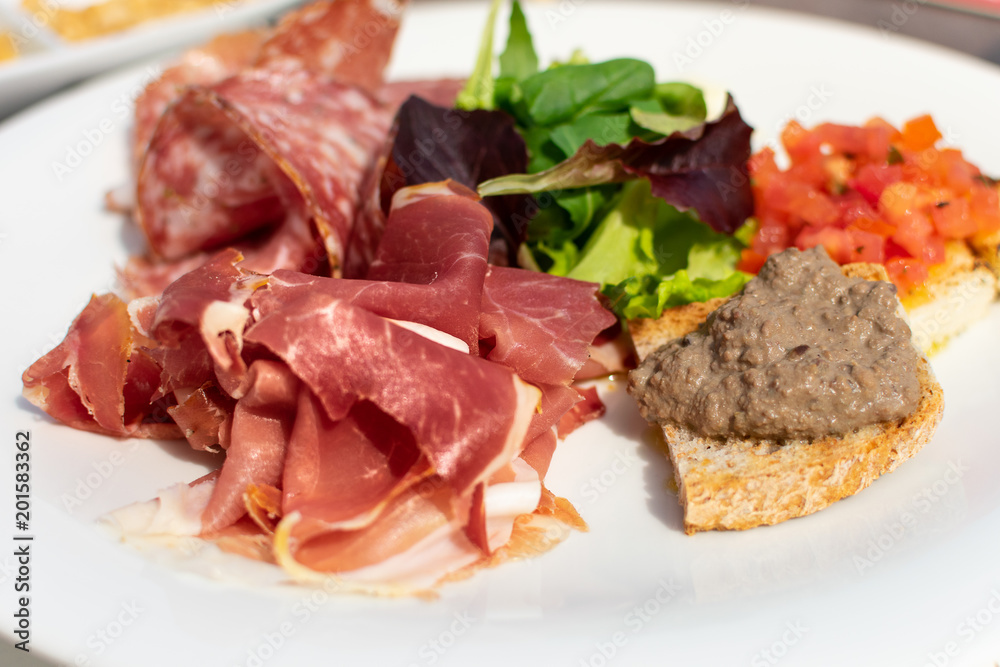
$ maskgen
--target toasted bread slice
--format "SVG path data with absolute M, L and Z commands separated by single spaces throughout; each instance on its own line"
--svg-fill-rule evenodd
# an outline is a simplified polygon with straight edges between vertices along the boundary
M 996 269 L 1000 271 L 1000 255 L 997 248 L 1000 243 L 1000 235 L 995 238 L 983 237 L 971 247 L 961 240 L 947 243 L 945 261 L 931 269 L 930 276 L 923 286 L 900 299 L 908 314 L 915 342 L 924 353 L 930 355 L 940 350 L 949 340 L 986 315 L 991 304 L 996 299 L 998 286 L 997 274 L 990 265 L 991 258 Z
M 897 422 L 874 424 L 847 435 L 814 440 L 781 441 L 766 439 L 706 438 L 683 426 L 669 424 L 662 427 L 675 473 L 686 533 L 717 529 L 743 529 L 776 523 L 815 512 L 868 486 L 881 475 L 891 471 L 922 448 L 931 439 L 944 411 L 943 393 L 925 356 L 917 369 L 922 391 L 917 411 Z M 670 309 L 658 320 L 638 320 L 628 323 L 640 360 L 667 341 L 691 332 L 726 299 L 717 300 Z M 847 265 L 844 274 L 873 280 L 888 278 L 882 265 Z

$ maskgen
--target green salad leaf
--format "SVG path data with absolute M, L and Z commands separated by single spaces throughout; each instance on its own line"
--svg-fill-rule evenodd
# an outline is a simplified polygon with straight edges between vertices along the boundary
M 510 21 L 510 28 L 505 50 L 498 58 L 500 69 L 500 78 L 509 78 L 515 80 L 525 79 L 533 75 L 538 71 L 539 61 L 533 45 L 533 41 L 520 3 L 515 0 L 512 6 Z
M 465 110 L 494 108 L 494 96 L 495 82 L 493 74 L 493 38 L 497 16 L 503 0 L 492 0 L 486 26 L 485 26 L 475 66 L 467 81 L 465 86 L 459 93 L 456 99 L 456 107 Z
M 493 0 L 474 71 L 456 104 L 463 109 L 494 109 L 511 115 L 528 151 L 527 173 L 509 173 L 478 185 L 482 197 L 517 194 L 534 196 L 539 210 L 529 222 L 521 263 L 551 273 L 599 283 L 620 317 L 657 317 L 665 307 L 727 295 L 741 288 L 748 277 L 736 269 L 746 236 L 734 232 L 750 214 L 749 185 L 730 185 L 731 169 L 742 167 L 749 156 L 749 129 L 730 100 L 721 118 L 709 121 L 703 91 L 686 82 L 657 82 L 652 65 L 630 57 L 590 63 L 579 51 L 566 60 L 541 68 L 524 12 L 516 0 L 512 3 L 507 41 L 494 75 L 492 58 L 493 35 L 500 2 Z M 716 186 L 724 177 L 728 191 Z

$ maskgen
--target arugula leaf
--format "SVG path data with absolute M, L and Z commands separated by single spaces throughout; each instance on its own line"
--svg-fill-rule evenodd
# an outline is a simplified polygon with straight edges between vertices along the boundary
M 551 126 L 568 121 L 589 111 L 601 109 L 606 110 L 625 109 L 630 99 L 648 98 L 652 94 L 655 84 L 655 75 L 652 67 L 647 63 L 633 59 L 618 59 L 599 63 L 566 65 L 542 71 L 519 82 L 522 106 L 513 109 L 522 125 L 532 125 Z
M 479 109 L 494 109 L 494 94 L 495 82 L 493 74 L 493 39 L 496 21 L 502 0 L 492 0 L 492 1 L 475 66 L 463 89 L 458 95 L 455 103 L 457 108 L 466 110 Z
M 704 122 L 707 116 L 707 108 L 702 90 L 692 85 L 681 82 L 658 83 L 654 88 L 653 97 L 660 105 L 663 111 L 671 115 L 697 118 Z
M 498 57 L 500 68 L 500 77 L 516 80 L 527 78 L 537 72 L 539 63 L 537 55 L 534 49 L 531 35 L 528 29 L 526 19 L 518 1 L 514 0 L 510 17 L 508 38 L 504 52 Z
M 589 139 L 600 145 L 628 142 L 634 135 L 630 132 L 631 118 L 628 112 L 620 113 L 589 113 L 578 118 L 571 122 L 560 125 L 551 130 L 549 135 L 552 142 L 562 150 L 565 156 L 571 156 Z
M 675 115 L 659 110 L 650 111 L 643 105 L 633 105 L 630 109 L 631 118 L 636 125 L 661 135 L 668 136 L 676 132 L 684 132 L 701 124 L 705 119 L 691 116 Z

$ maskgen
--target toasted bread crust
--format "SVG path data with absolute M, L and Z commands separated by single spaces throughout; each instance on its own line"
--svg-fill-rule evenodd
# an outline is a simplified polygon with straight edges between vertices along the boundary
M 943 347 L 955 336 L 986 315 L 997 294 L 998 283 L 996 274 L 985 256 L 964 242 L 954 241 L 947 244 L 945 262 L 932 268 L 928 280 L 918 289 L 900 299 L 908 314 L 915 342 L 925 354 L 932 355 Z
M 740 530 L 810 514 L 859 491 L 918 452 L 933 436 L 944 410 L 943 393 L 925 356 L 918 369 L 922 397 L 916 411 L 900 421 L 871 425 L 848 435 L 809 441 L 779 441 L 767 439 L 707 438 L 675 423 L 662 426 L 684 511 L 685 533 L 717 529 Z M 640 359 L 670 340 L 694 331 L 710 312 L 726 300 L 718 299 L 701 304 L 692 304 L 666 311 L 658 321 L 630 321 L 629 327 Z M 844 268 L 845 274 L 870 279 L 886 279 L 885 269 L 880 265 L 850 265 Z

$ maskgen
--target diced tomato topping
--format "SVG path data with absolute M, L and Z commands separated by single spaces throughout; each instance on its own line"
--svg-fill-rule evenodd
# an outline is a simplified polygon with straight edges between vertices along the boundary
M 795 238 L 795 246 L 802 250 L 821 245 L 825 248 L 830 258 L 841 264 L 851 262 L 851 242 L 845 230 L 831 227 L 821 227 L 805 226 Z
M 1000 230 L 1000 197 L 996 183 L 988 179 L 955 148 L 938 148 L 942 135 L 931 117 L 925 115 L 907 121 L 900 130 L 881 118 L 873 118 L 859 127 L 827 123 L 808 129 L 793 120 L 784 129 L 780 139 L 791 161 L 788 170 L 778 168 L 773 150 L 765 149 L 752 157 L 750 163 L 758 230 L 739 265 L 746 271 L 757 270 L 768 255 L 793 245 L 802 248 L 823 245 L 837 262 L 882 262 L 901 291 L 908 291 L 925 281 L 930 267 L 945 260 L 945 240 L 965 239 L 975 234 Z
M 756 274 L 762 267 L 766 260 L 766 255 L 758 253 L 748 248 L 742 250 L 740 261 L 737 266 L 738 270 L 749 273 Z
M 1000 194 L 995 187 L 989 187 L 983 184 L 978 184 L 972 189 L 970 200 L 970 214 L 976 222 L 978 232 L 988 233 L 1000 230 Z
M 870 205 L 876 206 L 883 191 L 886 187 L 901 180 L 903 175 L 902 167 L 895 165 L 869 163 L 862 166 L 857 172 L 855 176 L 849 183 L 851 188 L 861 194 Z
M 928 278 L 928 266 L 921 260 L 910 257 L 896 257 L 886 261 L 886 269 L 892 281 L 905 293 L 922 284 Z
M 903 148 L 912 151 L 921 151 L 932 148 L 942 136 L 930 115 L 925 115 L 910 120 L 905 123 L 902 130 L 902 136 L 900 142 Z
M 946 238 L 955 239 L 963 239 L 977 232 L 977 224 L 971 215 L 969 202 L 962 198 L 949 201 L 940 201 L 931 211 L 931 217 L 937 232 Z
M 849 242 L 849 262 L 881 263 L 885 262 L 885 247 L 886 239 L 881 235 L 855 228 L 848 228 L 846 232 Z

